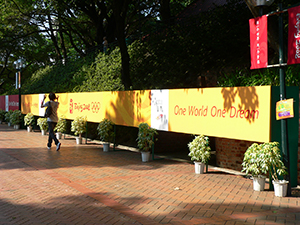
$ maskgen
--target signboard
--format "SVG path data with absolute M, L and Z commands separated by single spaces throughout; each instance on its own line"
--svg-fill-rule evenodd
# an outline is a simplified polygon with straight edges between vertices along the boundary
M 196 134 L 204 134 L 208 136 L 212 136 L 254 141 L 267 142 L 270 140 L 270 101 L 271 91 L 270 86 L 264 86 L 260 87 L 246 87 L 224 88 L 185 89 L 169 90 L 169 131 L 182 132 Z
M 68 119 L 72 120 L 79 116 L 86 116 L 88 121 L 98 123 L 104 118 L 108 118 L 118 125 L 131 126 L 137 127 L 141 122 L 145 122 L 157 130 L 196 134 L 253 141 L 266 142 L 270 141 L 270 110 L 271 86 L 261 86 L 259 87 L 206 88 L 162 90 L 126 91 L 104 92 L 66 93 L 58 93 L 60 104 L 58 110 L 58 115 L 64 115 Z M 22 113 L 25 114 L 31 112 L 36 115 L 43 116 L 46 108 L 40 108 L 40 102 L 42 101 L 44 94 L 38 94 L 34 95 L 22 95 Z M 47 97 L 46 101 L 50 101 Z
M 265 68 L 268 66 L 268 52 L 267 31 L 267 17 L 265 14 L 264 16 L 256 18 L 251 19 L 249 20 L 250 34 L 250 49 L 251 61 L 251 65 L 250 69 L 254 69 Z
M 276 118 L 277 120 L 289 118 L 293 118 L 294 116 L 293 103 L 293 99 L 285 99 L 287 100 L 282 100 L 277 102 L 276 105 Z
M 300 6 L 296 7 L 295 7 L 288 9 L 289 20 L 288 35 L 288 59 L 287 64 L 295 64 L 300 63 Z

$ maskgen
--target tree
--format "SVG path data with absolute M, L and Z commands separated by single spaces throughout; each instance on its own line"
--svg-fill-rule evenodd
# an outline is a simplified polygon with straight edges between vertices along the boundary
M 1 18 L 0 32 L 0 91 L 5 93 L 5 90 L 14 91 L 12 87 L 15 82 L 15 73 L 16 71 L 13 66 L 13 63 L 20 58 L 26 59 L 26 64 L 31 66 L 24 69 L 22 73 L 22 80 L 27 77 L 29 77 L 31 73 L 42 65 L 50 62 L 49 54 L 48 53 L 50 48 L 46 40 L 40 35 L 38 27 L 31 25 L 30 18 L 23 14 L 23 9 L 13 1 L 8 1 L 0 0 L 1 10 L 0 20 Z M 29 11 L 32 7 L 24 5 Z

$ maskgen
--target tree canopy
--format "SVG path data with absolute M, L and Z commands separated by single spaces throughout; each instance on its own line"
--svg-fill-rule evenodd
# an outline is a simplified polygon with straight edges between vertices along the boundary
M 200 13 L 196 16 L 191 16 L 180 18 L 179 13 L 194 1 L 190 0 L 147 0 L 143 1 L 121 0 L 21 0 L 0 0 L 1 13 L 0 38 L 0 93 L 14 93 L 15 71 L 13 65 L 14 61 L 21 58 L 26 60 L 26 66 L 22 71 L 22 93 L 32 93 L 52 91 L 83 91 L 120 90 L 154 88 L 198 87 L 207 85 L 207 81 L 212 81 L 211 75 L 219 75 L 227 70 L 233 71 L 238 67 L 240 71 L 249 66 L 249 42 L 248 19 L 257 13 L 256 9 L 237 0 L 229 0 L 225 5 L 217 6 L 212 10 Z M 108 40 L 109 48 L 107 53 L 103 54 L 103 40 L 104 36 Z M 285 1 L 290 4 L 295 1 Z

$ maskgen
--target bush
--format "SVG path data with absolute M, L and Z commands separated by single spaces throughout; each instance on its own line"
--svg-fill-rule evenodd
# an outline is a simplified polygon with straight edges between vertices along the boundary
M 138 128 L 139 128 L 137 140 L 138 147 L 140 150 L 141 151 L 150 151 L 150 150 L 154 144 L 154 136 L 158 134 L 156 130 L 157 129 L 152 128 L 146 123 L 140 123 Z
M 199 135 L 201 136 L 196 136 L 192 142 L 188 143 L 188 146 L 190 151 L 188 155 L 189 156 L 190 156 L 192 161 L 202 162 L 203 163 L 207 163 L 211 155 L 211 149 L 209 145 L 209 138 L 203 135 Z
M 72 121 L 71 126 L 71 131 L 74 132 L 75 135 L 78 135 L 78 133 L 80 137 L 82 133 L 86 132 L 86 128 L 87 118 L 83 116 L 79 116 L 75 118 L 76 119 Z
M 64 133 L 66 132 L 67 124 L 66 117 L 64 116 L 60 116 L 62 117 L 59 117 L 58 121 L 54 129 L 54 131 L 55 131 L 59 132 Z
M 0 121 L 4 121 L 5 119 L 5 117 L 6 111 L 2 109 L 0 109 Z
M 30 126 L 34 125 L 34 117 L 33 113 L 29 112 L 31 113 L 26 114 L 26 116 L 24 118 L 24 125 L 26 126 Z
M 38 118 L 37 120 L 37 124 L 40 128 L 40 130 L 48 130 L 48 127 L 47 118 Z
M 99 124 L 97 128 L 98 134 L 99 136 L 100 134 L 100 140 L 107 142 L 112 142 L 114 137 L 114 123 L 110 120 L 106 118 L 104 118 Z
M 20 110 L 15 110 L 11 113 L 10 117 L 10 121 L 13 125 L 17 125 L 20 124 L 21 121 L 21 117 L 22 115 Z

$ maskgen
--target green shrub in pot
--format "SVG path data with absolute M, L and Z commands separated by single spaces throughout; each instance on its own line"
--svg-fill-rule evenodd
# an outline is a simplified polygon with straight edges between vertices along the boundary
M 86 128 L 87 118 L 83 116 L 79 116 L 75 118 L 71 123 L 71 131 L 75 133 L 74 134 L 79 136 L 81 139 L 81 135 L 85 132 L 86 132 Z
M 195 136 L 195 138 L 189 143 L 188 144 L 189 152 L 188 156 L 190 156 L 192 161 L 199 162 L 206 164 L 210 158 L 211 154 L 211 149 L 209 145 L 209 138 L 203 135 L 198 135 L 200 136 Z
M 253 143 L 247 150 L 244 155 L 242 166 L 242 171 L 253 176 L 260 176 L 265 175 L 270 172 L 274 180 L 278 180 L 278 176 L 287 174 L 286 168 L 283 163 L 281 159 L 281 155 L 278 142 L 270 142 L 261 144 Z
M 137 140 L 138 147 L 140 151 L 145 152 L 150 151 L 154 143 L 154 139 L 155 135 L 158 135 L 156 129 L 152 128 L 146 123 L 140 123 L 138 128 L 139 128 Z
M 65 116 L 63 115 L 61 116 L 60 116 L 56 125 L 54 129 L 54 131 L 62 133 L 65 133 L 66 131 L 67 125 L 67 121 Z
M 48 127 L 47 118 L 38 118 L 37 120 L 37 124 L 40 128 L 40 130 L 42 130 L 47 131 L 48 129 Z
M 113 139 L 115 135 L 114 132 L 114 123 L 110 120 L 106 118 L 104 118 L 99 124 L 97 128 L 98 134 L 100 136 L 100 140 L 106 142 L 113 142 Z
M 22 115 L 20 110 L 15 110 L 11 113 L 10 118 L 10 122 L 14 125 L 19 125 L 21 121 L 21 117 Z
M 24 118 L 24 125 L 27 126 L 33 126 L 35 121 L 34 118 L 34 117 L 33 113 L 30 112 L 26 114 Z

